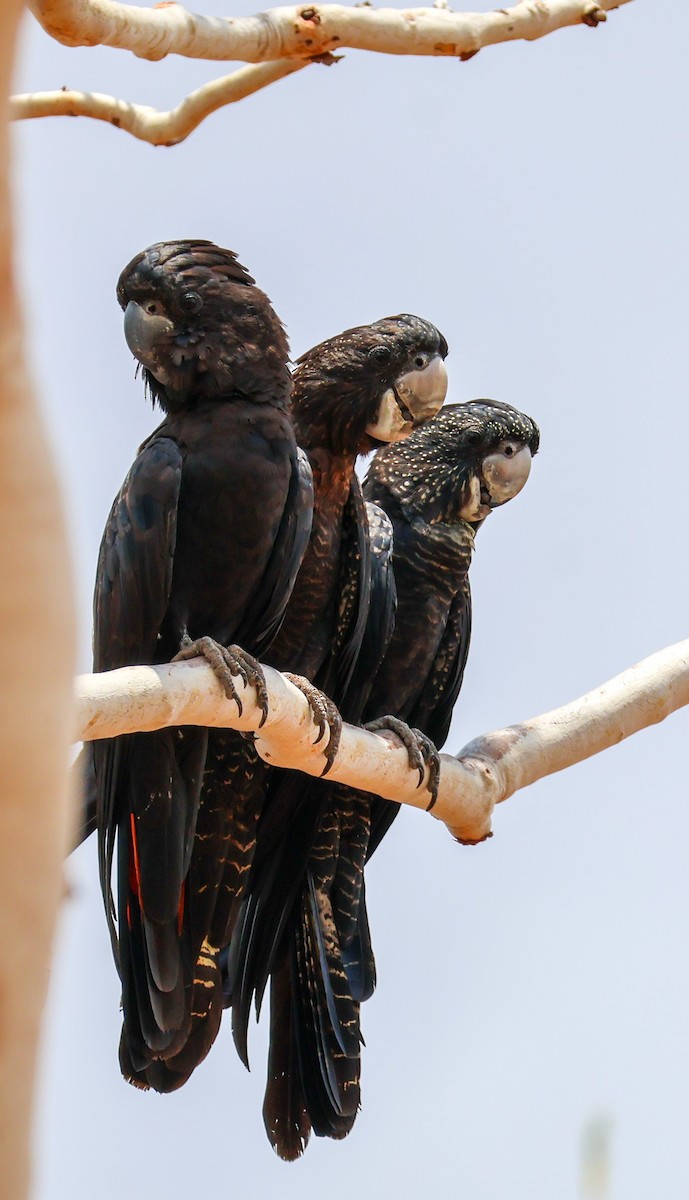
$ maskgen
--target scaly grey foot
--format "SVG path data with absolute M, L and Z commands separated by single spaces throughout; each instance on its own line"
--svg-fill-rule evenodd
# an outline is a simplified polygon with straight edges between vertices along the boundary
M 319 732 L 314 744 L 321 741 L 327 728 L 329 732 L 329 740 L 324 752 L 326 765 L 320 777 L 325 776 L 331 768 L 340 742 L 343 722 L 338 710 L 334 703 L 305 677 L 287 672 L 284 676 L 291 681 L 302 693 L 308 701 L 314 720 Z
M 379 732 L 383 730 L 390 730 L 401 740 L 407 751 L 410 768 L 417 770 L 419 774 L 419 787 L 422 785 L 427 767 L 429 773 L 427 786 L 431 796 L 431 800 L 426 809 L 431 810 L 437 800 L 440 774 L 440 761 L 438 752 L 433 742 L 420 730 L 409 726 L 403 721 L 389 714 L 368 723 L 363 727 L 371 732 Z
M 185 633 L 182 639 L 181 648 L 172 661 L 182 661 L 197 657 L 203 657 L 211 667 L 219 681 L 228 699 L 234 700 L 238 707 L 239 715 L 243 714 L 243 706 L 232 677 L 238 675 L 246 686 L 253 686 L 256 691 L 258 704 L 263 712 L 259 728 L 263 725 L 268 714 L 268 700 L 267 687 L 264 674 L 260 664 L 254 657 L 237 645 L 223 646 L 207 635 L 193 640 Z

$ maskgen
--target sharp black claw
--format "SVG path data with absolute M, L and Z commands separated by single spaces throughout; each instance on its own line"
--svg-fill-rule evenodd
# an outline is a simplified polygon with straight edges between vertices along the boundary
M 239 669 L 245 684 L 249 686 L 253 686 L 256 692 L 257 704 L 261 709 L 262 715 L 259 728 L 263 726 L 267 718 L 269 710 L 267 687 L 263 670 L 259 662 L 240 647 L 236 645 L 231 645 L 228 652 Z
M 431 811 L 437 801 L 439 788 L 440 769 L 438 760 L 437 766 L 432 763 L 429 766 L 429 777 L 427 786 L 431 796 L 431 798 L 426 808 L 426 811 Z
M 268 700 L 266 683 L 262 668 L 255 658 L 236 645 L 225 647 L 207 636 L 192 640 L 186 632 L 181 639 L 180 650 L 172 661 L 182 661 L 197 657 L 203 657 L 211 667 L 220 683 L 227 698 L 236 703 L 239 717 L 243 715 L 244 707 L 233 680 L 233 676 L 239 676 L 245 686 L 253 686 L 257 694 L 257 701 L 262 713 L 259 729 L 264 723 L 268 714 Z
M 341 738 L 343 722 L 333 704 L 333 708 L 336 714 L 336 718 L 330 726 L 330 738 L 325 751 L 326 764 L 321 774 L 321 778 L 327 775 L 332 766 L 338 750 Z
M 285 672 L 287 678 L 299 689 L 308 701 L 314 722 L 317 726 L 318 732 L 314 745 L 321 742 L 327 729 L 329 733 L 328 744 L 323 752 L 326 760 L 326 764 L 321 774 L 322 778 L 331 768 L 340 743 L 342 728 L 342 721 L 339 712 L 334 703 L 305 677 Z
M 428 785 L 428 789 L 431 794 L 431 799 L 427 808 L 428 811 L 433 808 L 437 800 L 438 796 L 440 777 L 440 769 L 439 762 L 437 766 L 431 766 L 430 771 Z
M 427 811 L 431 810 L 437 801 L 440 778 L 440 760 L 438 752 L 433 742 L 420 730 L 416 728 L 412 731 L 417 738 L 424 763 L 428 768 L 428 774 L 427 789 L 431 795 L 431 799 L 427 807 Z
M 364 727 L 371 732 L 379 732 L 383 730 L 389 730 L 397 736 L 406 748 L 410 768 L 418 771 L 419 777 L 417 787 L 422 787 L 428 767 L 428 780 L 427 787 L 432 797 L 427 809 L 431 809 L 437 800 L 440 770 L 440 760 L 434 743 L 421 730 L 409 727 L 404 721 L 388 715 L 367 723 Z
M 312 716 L 317 723 L 318 733 L 313 744 L 316 745 L 323 739 L 326 729 L 328 726 L 327 722 L 320 711 L 316 712 L 312 706 Z

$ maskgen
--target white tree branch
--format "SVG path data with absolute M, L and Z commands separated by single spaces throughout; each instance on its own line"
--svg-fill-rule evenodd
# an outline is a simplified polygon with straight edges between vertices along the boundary
M 590 693 L 558 709 L 472 741 L 456 757 L 441 755 L 440 791 L 432 813 L 462 842 L 479 842 L 490 834 L 493 807 L 522 788 L 610 747 L 689 703 L 689 639 L 656 653 Z M 257 748 L 266 761 L 319 776 L 324 764 L 321 746 L 313 746 L 314 731 L 307 702 L 299 691 L 278 672 L 266 667 L 270 711 L 262 730 L 254 691 L 235 679 L 244 709 L 240 717 L 235 702 L 226 699 L 209 667 L 200 660 L 156 667 L 133 667 L 107 673 L 79 677 L 76 683 L 76 738 L 85 740 L 182 724 L 258 731 Z M 329 778 L 419 808 L 428 808 L 429 792 L 417 787 L 418 775 L 409 769 L 406 752 L 392 735 L 376 735 L 346 724 Z
M 10 145 L 7 104 L 21 0 L 6 0 L 0 7 L 0 459 L 3 464 L 0 480 L 0 653 L 7 667 L 0 695 L 0 1144 L 0 1176 L 3 1200 L 27 1200 L 31 1165 L 30 1141 L 35 1072 L 41 1019 L 48 983 L 51 942 L 62 889 L 62 862 L 67 843 L 67 771 L 73 664 L 73 606 L 67 565 L 69 558 L 56 478 L 41 416 L 28 373 L 21 309 L 13 259 L 16 242 L 10 203 Z
M 157 61 L 171 52 L 191 58 L 256 62 L 292 57 L 311 57 L 348 47 L 391 54 L 430 55 L 469 57 L 488 45 L 519 39 L 534 40 L 563 27 L 581 23 L 594 26 L 606 19 L 607 12 L 630 0 L 521 0 L 512 7 L 485 13 L 453 12 L 444 7 L 416 8 L 407 10 L 311 3 L 275 8 L 251 17 L 221 18 L 190 13 L 177 3 L 164 3 L 148 9 L 111 0 L 31 0 L 30 7 L 46 31 L 59 41 L 70 46 L 105 45 L 129 50 L 138 56 Z
M 288 59 L 243 67 L 229 75 L 209 82 L 188 95 L 180 104 L 170 111 L 160 111 L 100 93 L 86 93 L 64 88 L 58 91 L 15 95 L 10 101 L 10 115 L 14 120 L 50 116 L 85 116 L 104 121 L 154 145 L 173 145 L 182 141 L 211 113 L 222 107 L 240 100 L 310 64 L 311 60 Z
M 47 33 L 68 46 L 106 45 L 131 51 L 140 57 L 156 61 L 172 53 L 194 58 L 220 60 L 233 59 L 261 65 L 213 81 L 187 96 L 176 108 L 166 113 L 100 93 L 86 93 L 71 89 L 13 96 L 10 111 L 13 119 L 53 116 L 85 116 L 108 122 L 153 145 L 177 145 L 213 111 L 243 98 L 314 61 L 335 62 L 333 52 L 348 47 L 392 54 L 451 56 L 466 60 L 488 45 L 517 39 L 534 40 L 562 27 L 582 23 L 594 27 L 607 19 L 607 12 L 631 0 L 519 0 L 512 8 L 486 13 L 458 13 L 450 11 L 445 0 L 437 0 L 434 7 L 403 10 L 374 8 L 366 2 L 353 6 L 310 4 L 276 8 L 252 17 L 222 18 L 194 14 L 167 0 L 148 9 L 111 0 L 30 0 L 30 7 Z

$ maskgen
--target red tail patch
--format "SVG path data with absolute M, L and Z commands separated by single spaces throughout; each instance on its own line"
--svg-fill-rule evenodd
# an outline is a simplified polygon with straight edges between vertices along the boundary
M 178 936 L 181 936 L 183 926 L 186 884 L 186 880 L 183 880 L 182 883 L 178 908 L 177 921 L 177 926 Z
M 140 908 L 142 908 L 141 897 L 141 888 L 140 869 L 138 849 L 136 829 L 136 819 L 134 813 L 130 813 L 130 828 L 132 853 L 130 857 L 129 880 L 130 887 L 137 897 Z

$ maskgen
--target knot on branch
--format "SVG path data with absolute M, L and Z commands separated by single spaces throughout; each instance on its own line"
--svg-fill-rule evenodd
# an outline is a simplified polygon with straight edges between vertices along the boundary
M 481 837 L 474 839 L 463 838 L 453 833 L 454 840 L 459 844 L 463 846 L 474 846 L 482 844 L 494 836 L 493 831 L 488 831 Z
M 585 7 L 582 17 L 582 22 L 587 25 L 595 28 L 601 23 L 607 21 L 607 12 L 600 7 L 595 3 L 590 3 Z

